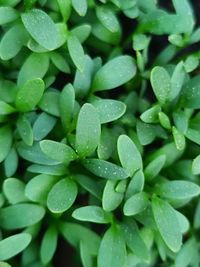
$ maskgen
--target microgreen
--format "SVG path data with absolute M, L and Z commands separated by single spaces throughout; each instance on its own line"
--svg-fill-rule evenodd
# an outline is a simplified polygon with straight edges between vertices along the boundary
M 72 267 L 200 267 L 200 243 L 199 239 L 200 221 L 200 179 L 200 81 L 199 66 L 200 54 L 198 48 L 200 37 L 199 17 L 195 15 L 198 8 L 198 1 L 184 0 L 157 1 L 151 0 L 0 0 L 0 267 L 49 267 L 66 265 Z

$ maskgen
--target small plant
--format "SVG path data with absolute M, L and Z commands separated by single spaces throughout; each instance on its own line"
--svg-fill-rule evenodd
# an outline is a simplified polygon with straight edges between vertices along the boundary
M 54 267 L 68 266 L 99 267 L 200 267 L 200 202 L 197 197 L 200 193 L 199 179 L 200 171 L 200 88 L 199 62 L 200 54 L 195 44 L 200 42 L 200 29 L 194 15 L 193 8 L 189 0 L 175 0 L 167 1 L 141 0 L 0 0 L 0 7 L 0 151 L 1 188 L 0 195 L 0 267 Z

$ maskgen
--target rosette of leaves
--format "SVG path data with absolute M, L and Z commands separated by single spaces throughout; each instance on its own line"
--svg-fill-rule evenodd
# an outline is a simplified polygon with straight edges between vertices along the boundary
M 200 265 L 199 239 L 200 217 L 199 186 L 200 164 L 200 112 L 200 87 L 198 43 L 200 39 L 200 30 L 197 19 L 194 15 L 194 8 L 189 0 L 172 0 L 167 3 L 157 3 L 153 0 L 144 1 L 140 0 L 72 0 L 68 1 L 56 0 L 0 0 L 0 168 L 1 172 L 0 211 L 0 267 L 18 266 L 23 267 L 60 266 L 64 263 L 69 266 L 98 267 L 134 267 L 145 266 L 196 267 Z

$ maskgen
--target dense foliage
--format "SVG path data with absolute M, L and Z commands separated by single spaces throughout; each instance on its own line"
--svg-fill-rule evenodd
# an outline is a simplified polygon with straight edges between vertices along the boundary
M 173 0 L 167 1 L 141 0 L 0 0 L 0 189 L 0 267 L 54 267 L 68 266 L 99 267 L 200 267 L 200 202 L 197 197 L 200 193 L 199 181 L 200 169 L 200 96 L 199 53 L 194 44 L 200 42 L 200 32 L 189 0 Z

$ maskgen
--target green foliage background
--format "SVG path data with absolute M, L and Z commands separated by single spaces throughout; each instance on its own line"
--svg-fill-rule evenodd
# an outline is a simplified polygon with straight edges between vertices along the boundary
M 165 1 L 141 0 L 0 0 L 0 185 L 0 267 L 54 267 L 68 266 L 99 267 L 200 267 L 200 250 L 199 234 L 200 222 L 199 180 L 200 168 L 200 99 L 199 52 L 200 32 L 189 0 L 169 0 L 167 10 L 162 7 Z

